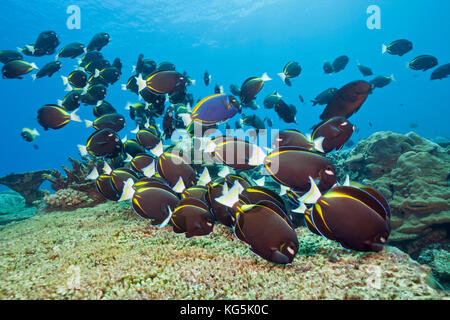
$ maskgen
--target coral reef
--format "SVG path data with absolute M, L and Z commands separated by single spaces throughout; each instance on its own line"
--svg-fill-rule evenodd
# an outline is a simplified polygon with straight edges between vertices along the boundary
M 25 221 L 7 225 L 0 235 L 0 299 L 448 299 L 446 293 L 430 286 L 430 268 L 412 261 L 408 255 L 395 248 L 387 247 L 382 253 L 357 253 L 342 249 L 336 243 L 315 235 L 304 228 L 297 229 L 301 247 L 298 254 L 291 265 L 277 265 L 267 262 L 251 253 L 245 244 L 237 240 L 229 229 L 219 225 L 211 235 L 186 240 L 184 236 L 172 232 L 170 227 L 159 229 L 149 226 L 148 222 L 137 217 L 126 203 L 107 202 L 92 208 L 78 209 L 74 212 L 54 212 L 43 215 L 37 215 Z
M 27 206 L 31 206 L 34 201 L 42 199 L 46 194 L 46 192 L 42 190 L 39 190 L 40 185 L 46 180 L 46 176 L 52 172 L 49 170 L 40 170 L 38 171 L 29 172 L 18 174 L 10 174 L 1 178 L 0 179 L 0 183 L 19 193 L 25 198 L 25 202 Z
M 426 264 L 430 266 L 432 270 L 433 274 L 445 290 L 450 291 L 450 253 L 447 246 L 446 250 L 440 249 L 429 249 L 423 250 L 417 260 L 418 262 Z
M 33 216 L 36 212 L 36 207 L 27 207 L 25 203 L 25 199 L 18 193 L 14 191 L 5 191 L 0 193 L 0 231 L 4 224 L 5 225 L 12 222 L 24 220 L 29 218 Z
M 82 161 L 71 158 L 68 158 L 72 165 L 72 169 L 65 166 L 62 166 L 63 171 L 67 174 L 64 177 L 59 170 L 52 170 L 50 174 L 46 175 L 46 179 L 50 181 L 52 189 L 56 191 L 55 193 L 44 197 L 44 204 L 47 205 L 40 209 L 45 211 L 62 210 L 72 210 L 79 208 L 92 206 L 107 201 L 96 191 L 95 181 L 86 178 L 95 166 L 100 172 L 101 164 L 99 160 L 91 158 L 83 158 Z
M 450 169 L 450 147 L 445 148 L 412 132 L 405 135 L 389 132 L 377 132 L 365 140 L 360 141 L 354 149 L 330 155 L 331 158 L 341 170 L 340 175 L 340 181 L 343 181 L 345 174 L 349 174 L 352 180 L 376 187 L 389 201 L 392 211 L 392 223 L 393 231 L 389 239 L 390 244 L 395 244 L 413 254 L 428 244 L 439 242 L 448 242 L 448 235 L 450 223 L 450 191 L 448 180 Z
M 60 210 L 73 210 L 79 208 L 94 206 L 99 202 L 91 198 L 87 193 L 76 190 L 69 188 L 66 189 L 61 189 L 53 194 L 48 195 L 43 198 L 45 205 L 46 203 L 45 211 Z

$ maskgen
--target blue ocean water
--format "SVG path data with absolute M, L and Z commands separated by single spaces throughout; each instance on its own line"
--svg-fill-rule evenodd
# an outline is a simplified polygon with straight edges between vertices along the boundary
M 283 123 L 273 110 L 243 111 L 248 115 L 255 113 L 272 119 L 275 128 L 296 128 L 305 133 L 318 122 L 323 106 L 312 107 L 309 101 L 328 87 L 341 87 L 352 80 L 364 79 L 357 67 L 357 61 L 372 68 L 376 75 L 395 75 L 396 81 L 370 95 L 360 111 L 349 119 L 360 129 L 351 139 L 356 141 L 367 137 L 374 132 L 387 130 L 405 133 L 413 130 L 425 137 L 450 136 L 449 116 L 450 80 L 430 81 L 431 70 L 424 72 L 407 69 L 405 64 L 418 55 L 429 54 L 437 57 L 440 64 L 450 63 L 450 44 L 448 40 L 450 2 L 443 0 L 400 0 L 396 1 L 364 0 L 211 0 L 119 1 L 115 0 L 95 1 L 31 1 L 7 0 L 2 2 L 3 13 L 0 25 L 0 50 L 11 49 L 33 43 L 41 31 L 54 30 L 58 35 L 62 46 L 75 41 L 87 44 L 95 33 L 108 32 L 113 40 L 100 52 L 110 61 L 119 56 L 124 64 L 122 78 L 114 85 L 109 87 L 107 100 L 121 113 L 126 116 L 128 127 L 120 133 L 121 137 L 136 127 L 124 108 L 128 102 L 139 102 L 135 94 L 121 90 L 120 84 L 126 83 L 140 53 L 157 62 L 168 61 L 174 63 L 179 71 L 185 70 L 198 83 L 188 88 L 196 100 L 212 94 L 216 83 L 228 90 L 230 83 L 239 85 L 250 76 L 260 76 L 266 71 L 273 80 L 265 83 L 263 90 L 258 94 L 257 103 L 262 106 L 264 97 L 276 90 L 283 96 L 283 100 L 297 107 L 297 125 Z M 66 95 L 60 75 L 69 75 L 77 60 L 61 59 L 64 67 L 51 78 L 32 80 L 29 74 L 22 80 L 0 79 L 2 114 L 0 122 L 2 137 L 0 176 L 15 172 L 56 168 L 68 164 L 67 157 L 79 157 L 77 144 L 85 144 L 93 129 L 85 127 L 83 123 L 71 123 L 59 130 L 44 131 L 36 121 L 37 110 L 45 104 L 55 103 Z M 381 46 L 403 37 L 414 43 L 414 50 L 402 57 L 381 54 Z M 290 60 L 299 61 L 303 70 L 301 76 L 292 80 L 292 87 L 286 86 L 277 75 Z M 322 67 L 325 60 L 332 61 L 340 55 L 349 55 L 350 61 L 345 71 L 330 76 L 323 73 Z M 369 5 L 378 5 L 381 11 L 381 29 L 370 30 L 365 23 L 370 16 L 366 11 Z M 69 30 L 66 24 L 69 15 L 66 11 L 69 5 L 77 5 L 81 11 L 81 29 Z M 40 148 L 35 150 L 32 143 L 25 142 L 19 134 L 23 127 L 35 128 L 42 134 L 34 141 Z M 25 57 L 40 67 L 53 60 L 55 56 Z M 79 114 L 83 119 L 94 120 L 91 106 L 81 106 Z M 202 80 L 205 69 L 213 76 L 210 86 L 206 87 Z M 418 128 L 410 129 L 410 123 L 418 123 Z M 299 102 L 299 93 L 304 97 L 305 103 Z

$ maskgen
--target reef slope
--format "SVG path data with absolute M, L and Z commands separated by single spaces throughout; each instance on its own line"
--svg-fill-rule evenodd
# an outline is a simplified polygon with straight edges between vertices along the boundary
M 7 224 L 0 233 L 0 299 L 7 299 L 438 299 L 447 298 L 444 293 L 430 286 L 430 269 L 415 262 L 398 249 L 388 247 L 380 254 L 358 253 L 342 250 L 337 244 L 315 235 L 303 228 L 298 229 L 301 248 L 292 265 L 280 266 L 269 263 L 256 256 L 226 228 L 219 226 L 208 236 L 186 240 L 184 236 L 172 233 L 170 226 L 159 231 L 134 214 L 128 204 L 108 202 L 91 208 L 84 208 L 69 212 L 55 212 L 36 215 L 28 220 Z

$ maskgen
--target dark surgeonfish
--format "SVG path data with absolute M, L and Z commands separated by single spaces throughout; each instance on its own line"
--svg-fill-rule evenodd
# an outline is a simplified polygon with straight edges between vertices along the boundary
M 382 88 L 386 86 L 392 82 L 392 81 L 396 81 L 395 80 L 393 73 L 391 76 L 378 76 L 370 81 L 370 83 L 372 86 L 372 88 Z
M 250 250 L 259 256 L 268 261 L 279 264 L 287 264 L 292 262 L 298 251 L 299 245 L 298 239 L 291 222 L 286 213 L 278 205 L 271 201 L 266 200 L 262 200 L 254 204 L 242 204 L 239 200 L 239 186 L 235 185 L 221 196 L 214 200 L 232 209 L 236 210 L 236 221 L 234 229 L 234 233 L 238 239 L 250 245 Z
M 386 46 L 384 43 L 382 46 L 382 52 L 383 54 L 387 52 L 388 53 L 392 55 L 395 55 L 402 56 L 407 53 L 413 49 L 413 43 L 405 39 L 401 39 L 399 40 L 393 41 L 392 43 Z
M 212 78 L 212 76 L 207 72 L 209 71 L 205 71 L 203 79 L 206 86 L 208 86 Z
M 63 84 L 65 85 L 69 84 L 76 88 L 84 88 L 88 84 L 87 80 L 88 81 L 86 73 L 81 70 L 74 70 L 66 77 L 62 76 Z
M 241 93 L 241 89 L 236 85 L 235 84 L 231 84 L 230 87 L 230 92 L 234 95 L 238 97 L 239 97 Z
M 67 94 L 62 101 L 58 101 L 58 105 L 62 107 L 67 111 L 73 111 L 79 108 L 81 104 L 81 97 L 82 93 L 81 90 L 73 90 L 68 93 Z
M 216 84 L 214 88 L 214 93 L 217 94 L 223 93 L 222 87 L 217 84 Z
M 119 72 L 121 74 L 122 74 L 122 70 L 123 64 L 120 58 L 118 58 L 118 57 L 114 59 L 112 66 L 116 68 Z
M 104 68 L 100 72 L 100 77 L 104 80 L 109 84 L 113 84 L 119 80 L 121 72 L 120 71 L 120 70 L 113 66 L 112 66 Z
M 247 141 L 232 137 L 223 136 L 212 139 L 210 143 L 214 146 L 213 151 L 210 150 L 206 150 L 217 163 L 221 163 L 231 167 L 237 170 L 248 170 L 253 168 L 262 164 L 265 157 L 264 151 L 258 146 Z
M 142 129 L 137 132 L 136 137 L 139 143 L 146 149 L 152 149 L 156 147 L 161 141 L 159 137 L 155 133 L 150 130 L 146 129 Z
M 129 154 L 134 160 L 134 157 L 140 154 L 144 154 L 145 152 L 145 150 L 142 145 L 139 144 L 136 140 L 132 139 L 129 139 L 124 142 L 123 147 L 125 154 Z
M 108 33 L 102 32 L 103 33 L 99 33 L 95 34 L 89 43 L 86 49 L 87 51 L 88 52 L 96 50 L 99 51 L 111 41 L 111 39 Z
M 29 73 L 34 69 L 38 69 L 38 67 L 33 63 L 29 63 L 25 61 L 21 60 L 13 60 L 8 62 L 3 66 L 2 70 L 2 74 L 3 78 L 14 79 L 22 79 L 24 75 Z
M 332 74 L 334 70 L 333 71 L 333 67 L 332 65 L 329 61 L 325 61 L 323 67 L 324 73 L 327 74 Z
M 176 233 L 185 233 L 186 238 L 190 238 L 194 236 L 201 236 L 210 234 L 213 230 L 214 222 L 212 216 L 209 211 L 209 206 L 199 199 L 193 198 L 184 198 L 179 203 L 177 207 L 174 211 L 171 217 L 171 222 L 173 226 L 173 231 Z
M 435 69 L 432 73 L 430 79 L 433 80 L 437 80 L 437 79 L 441 80 L 448 77 L 450 74 L 450 63 L 441 66 Z
M 357 187 L 349 186 L 339 186 L 332 189 L 322 195 L 317 190 L 317 186 L 316 191 L 311 190 L 301 198 L 306 199 L 305 203 L 310 203 L 314 205 L 310 210 L 306 210 L 304 216 L 307 227 L 313 232 L 340 243 L 342 247 L 352 250 L 361 251 L 369 251 L 380 252 L 386 243 L 391 230 L 390 221 L 391 214 L 389 205 L 385 198 L 376 190 L 371 187 L 361 186 Z
M 243 113 L 242 123 L 248 126 L 250 126 L 257 130 L 261 130 L 265 129 L 265 126 L 264 121 L 260 119 L 257 115 L 245 116 Z
M 62 58 L 71 58 L 73 59 L 87 52 L 86 48 L 85 48 L 84 44 L 78 42 L 74 42 L 67 45 L 60 49 L 59 53 L 56 55 L 55 59 Z
M 86 151 L 90 154 L 95 156 L 100 157 L 114 158 L 121 154 L 123 149 L 123 145 L 121 140 L 115 131 L 107 128 L 95 132 L 88 138 L 86 146 Z
M 113 113 L 117 113 L 116 109 L 108 102 L 104 100 L 102 100 L 102 102 L 94 107 L 93 112 L 94 116 L 98 118 L 104 115 Z
M 430 55 L 421 55 L 412 60 L 411 62 L 407 64 L 408 67 L 414 70 L 419 70 L 426 71 L 438 65 L 438 59 Z
M 97 70 L 101 70 L 105 68 L 110 67 L 111 65 L 109 61 L 105 59 L 99 59 L 88 63 L 84 68 L 85 71 L 91 75 L 95 75 L 97 72 Z
M 340 150 L 350 138 L 355 128 L 346 118 L 342 117 L 335 117 L 323 121 L 315 126 L 311 135 L 311 139 L 315 141 L 317 138 L 323 137 L 322 147 L 323 151 L 321 152 L 327 153 L 333 150 Z
M 373 73 L 371 69 L 369 67 L 362 65 L 358 62 L 357 66 L 358 66 L 359 71 L 361 72 L 363 76 L 368 76 L 373 75 Z
M 82 68 L 86 67 L 89 63 L 101 60 L 105 59 L 104 58 L 101 52 L 97 51 L 89 51 L 91 52 L 86 52 L 83 56 L 79 61 L 79 67 L 83 67 Z
M 252 77 L 245 80 L 241 87 L 240 94 L 241 103 L 246 104 L 253 100 L 256 96 L 261 90 L 263 86 L 265 81 L 269 81 L 272 79 L 266 74 L 268 73 L 264 73 L 261 77 Z
M 92 127 L 96 129 L 97 130 L 101 130 L 107 128 L 114 130 L 116 132 L 118 132 L 123 129 L 126 125 L 125 119 L 122 115 L 115 113 L 109 113 L 104 115 L 103 115 L 98 118 L 92 122 L 92 121 L 85 120 L 86 126 L 87 127 Z
M 66 125 L 71 121 L 81 122 L 81 119 L 76 115 L 75 111 L 69 114 L 64 108 L 54 105 L 49 104 L 45 105 L 38 110 L 38 114 L 37 118 L 38 122 L 45 130 L 52 129 L 60 129 Z
M 0 50 L 0 62 L 4 64 L 5 64 L 10 61 L 15 60 L 22 60 L 23 58 L 22 54 L 20 52 L 12 50 Z
M 161 155 L 158 160 L 156 167 L 159 174 L 168 184 L 172 188 L 174 188 L 180 180 L 181 178 L 185 188 L 181 188 L 183 192 L 183 190 L 188 187 L 194 186 L 196 183 L 196 173 L 194 169 L 191 165 L 189 159 L 185 156 L 181 155 L 177 152 L 173 151 L 174 152 L 166 152 Z
M 329 190 L 336 182 L 336 178 L 335 169 L 332 163 L 324 157 L 316 153 L 305 150 L 305 148 L 288 146 L 275 149 L 265 158 L 264 163 L 266 169 L 273 178 L 280 183 L 296 191 L 301 191 L 305 192 L 309 190 L 310 186 L 309 176 L 318 181 L 319 190 Z
M 208 184 L 205 185 L 207 186 L 198 185 L 185 189 L 181 195 L 183 199 L 186 198 L 193 198 L 201 200 L 209 205 L 207 199 L 208 188 Z
M 372 85 L 368 82 L 361 80 L 351 82 L 343 87 L 337 91 L 324 110 L 319 119 L 325 120 L 329 119 L 333 117 L 342 116 L 348 118 L 360 109 L 363 104 L 372 90 Z
M 156 68 L 156 71 L 175 71 L 176 69 L 175 65 L 174 64 L 170 62 L 165 61 L 160 63 L 159 63 Z
M 60 42 L 57 35 L 54 31 L 45 31 L 40 33 L 31 51 L 38 51 L 45 52 L 45 54 L 49 55 L 54 53 L 56 48 L 60 43 Z
M 226 184 L 223 178 L 221 179 L 217 179 L 213 181 L 207 185 L 207 192 L 206 197 L 207 201 L 216 220 L 226 226 L 230 227 L 234 226 L 235 220 L 235 215 L 234 210 L 214 200 L 222 195 L 224 190 L 227 191 L 229 188 L 228 184 Z
M 289 130 L 284 130 L 277 134 L 274 138 L 272 144 L 272 148 L 287 147 L 289 146 L 302 148 L 306 150 L 324 152 L 322 145 L 324 139 L 316 139 L 313 141 L 311 137 L 306 136 L 299 131 L 294 129 L 287 129 Z
M 134 211 L 143 218 L 152 220 L 151 225 L 161 225 L 171 216 L 171 212 L 173 212 L 178 205 L 180 200 L 176 193 L 166 184 L 155 179 L 153 179 L 143 186 L 137 189 L 134 194 L 131 201 Z
M 281 99 L 281 95 L 279 95 L 277 91 L 274 91 L 274 92 L 266 97 L 263 104 L 265 109 L 272 109 L 279 103 Z
M 88 94 L 97 101 L 104 100 L 107 94 L 107 90 L 105 86 L 101 84 L 97 84 L 97 85 L 90 86 L 87 91 Z
M 155 170 L 155 167 L 151 168 L 149 166 L 153 163 L 154 165 L 155 158 L 147 154 L 143 153 L 140 154 L 135 155 L 129 154 L 133 156 L 132 162 L 131 160 L 130 164 L 132 168 L 132 169 L 139 173 L 146 175 L 150 175 L 145 172 L 146 168 L 150 170 Z
M 37 79 L 38 78 L 42 78 L 46 76 L 51 77 L 53 77 L 51 76 L 62 68 L 62 66 L 61 62 L 57 61 L 55 61 L 53 62 L 47 63 L 46 65 L 35 74 L 32 75 L 33 80 Z
M 142 68 L 142 73 L 144 76 L 144 78 L 148 77 L 151 74 L 156 71 L 157 71 L 157 66 L 156 62 L 150 59 L 143 59 Z
M 120 194 L 115 190 L 112 184 L 112 177 L 108 174 L 100 174 L 96 180 L 96 187 L 100 194 L 107 199 L 112 201 L 116 201 L 120 199 Z
M 279 116 L 281 119 L 287 123 L 296 123 L 296 116 L 297 110 L 295 106 L 291 104 L 290 105 L 286 104 L 283 100 L 280 100 L 275 106 L 275 111 Z
M 282 198 L 278 194 L 271 190 L 267 188 L 260 186 L 247 186 L 249 187 L 242 186 L 245 188 L 239 196 L 239 200 L 244 204 L 256 204 L 261 201 L 265 200 L 266 201 L 270 201 L 274 203 L 284 211 L 282 212 L 287 212 L 286 206 Z
M 251 183 L 246 179 L 240 175 L 236 174 L 229 174 L 225 176 L 224 181 L 228 186 L 230 188 L 237 182 L 245 189 L 251 187 Z
M 135 173 L 131 170 L 127 168 L 121 167 L 123 168 L 119 168 L 112 170 L 110 174 L 111 178 L 112 185 L 114 189 L 117 193 L 118 195 L 122 195 L 124 190 L 127 186 L 126 186 L 125 182 L 130 179 L 134 182 L 133 183 L 137 181 L 138 179 Z
M 314 106 L 318 104 L 321 105 L 325 105 L 329 103 L 335 94 L 338 90 L 337 88 L 330 88 L 322 92 L 317 96 L 316 96 L 314 100 L 311 100 Z
M 340 56 L 333 61 L 333 65 L 332 63 L 334 73 L 337 73 L 345 69 L 349 61 L 349 59 L 347 56 L 343 55 L 344 56 Z
M 160 95 L 168 94 L 170 95 L 176 92 L 185 88 L 186 84 L 183 75 L 175 71 L 171 70 L 164 70 L 162 71 L 158 71 L 152 74 L 147 78 L 146 83 L 147 88 L 151 90 L 154 93 Z
M 32 130 L 28 128 L 23 128 L 21 132 L 21 135 L 24 140 L 28 142 L 32 142 L 35 140 L 36 136 L 39 136 L 39 132 L 35 129 Z
M 298 62 L 290 61 L 292 62 L 288 62 L 285 66 L 282 73 L 278 73 L 278 74 L 284 83 L 286 79 L 287 78 L 293 78 L 298 77 L 301 73 L 302 69 L 299 63 Z

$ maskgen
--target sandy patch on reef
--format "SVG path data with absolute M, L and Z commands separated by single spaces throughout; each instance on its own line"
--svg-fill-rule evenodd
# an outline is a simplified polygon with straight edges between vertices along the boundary
M 300 250 L 292 265 L 280 266 L 269 263 L 251 253 L 245 244 L 236 239 L 229 229 L 216 225 L 212 235 L 185 240 L 184 235 L 173 234 L 170 227 L 160 230 L 148 226 L 148 222 L 137 217 L 126 204 L 108 203 L 91 208 L 80 209 L 70 212 L 57 212 L 37 215 L 28 220 L 12 223 L 0 229 L 0 299 L 7 299 L 439 299 L 449 297 L 430 286 L 430 269 L 411 260 L 409 256 L 396 249 L 389 247 L 381 254 L 362 254 L 343 250 L 335 243 L 315 235 L 303 228 L 299 228 Z

